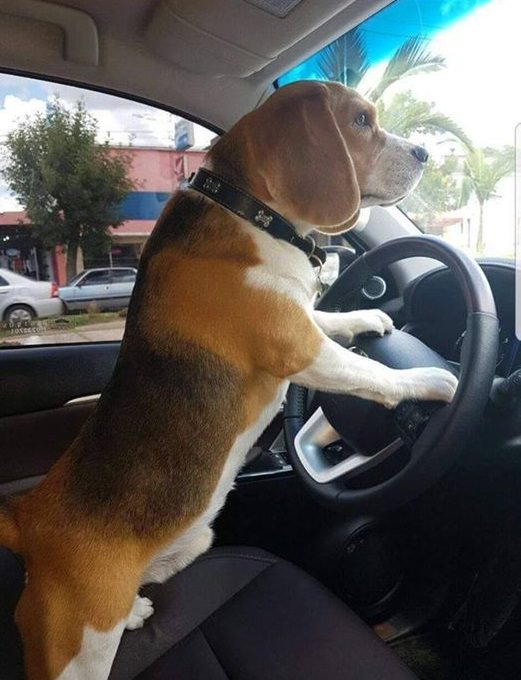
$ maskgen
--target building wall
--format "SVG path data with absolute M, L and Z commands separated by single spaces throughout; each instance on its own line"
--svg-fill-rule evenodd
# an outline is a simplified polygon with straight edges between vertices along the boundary
M 170 149 L 158 148 L 118 148 L 113 149 L 114 154 L 131 154 L 132 160 L 129 174 L 136 184 L 136 189 L 127 196 L 122 205 L 123 224 L 111 231 L 113 242 L 112 253 L 94 258 L 84 258 L 84 267 L 102 266 L 133 265 L 137 264 L 144 244 L 151 232 L 165 204 L 182 181 L 187 179 L 203 162 L 205 151 L 187 151 L 180 153 Z M 0 214 L 0 266 L 5 266 L 40 279 L 55 280 L 62 286 L 65 282 L 65 255 L 61 247 L 49 250 L 43 248 L 37 237 L 37 230 L 28 220 L 24 211 Z M 7 252 L 14 252 L 19 249 L 19 255 L 8 256 Z M 27 271 L 20 269 L 22 262 Z
M 129 174 L 136 184 L 136 189 L 128 194 L 122 205 L 122 215 L 125 221 L 122 225 L 112 231 L 115 243 L 119 242 L 139 244 L 144 242 L 151 231 L 165 204 L 182 181 L 188 179 L 191 173 L 196 171 L 204 159 L 205 152 L 199 151 L 189 151 L 181 153 L 168 149 L 122 149 L 122 153 L 131 153 L 133 157 L 132 164 Z M 113 152 L 118 153 L 119 149 Z

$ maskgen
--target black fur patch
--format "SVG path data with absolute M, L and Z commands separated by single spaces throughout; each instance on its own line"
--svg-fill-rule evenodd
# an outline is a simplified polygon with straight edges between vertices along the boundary
M 112 378 L 101 398 L 97 408 L 68 454 L 71 458 L 70 493 L 80 510 L 100 516 L 139 535 L 150 534 L 196 516 L 204 509 L 236 434 L 241 380 L 234 370 L 221 359 L 180 339 L 173 355 L 166 358 L 149 350 L 144 342 L 132 348 L 125 347 L 118 361 Z

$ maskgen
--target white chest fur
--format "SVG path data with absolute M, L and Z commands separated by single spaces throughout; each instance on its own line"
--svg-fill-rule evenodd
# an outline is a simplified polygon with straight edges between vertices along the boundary
M 247 225 L 248 233 L 253 239 L 262 262 L 258 265 L 249 269 L 246 276 L 247 285 L 257 288 L 266 289 L 286 296 L 307 308 L 311 306 L 318 291 L 318 283 L 316 275 L 305 253 L 284 241 L 275 239 L 260 230 Z

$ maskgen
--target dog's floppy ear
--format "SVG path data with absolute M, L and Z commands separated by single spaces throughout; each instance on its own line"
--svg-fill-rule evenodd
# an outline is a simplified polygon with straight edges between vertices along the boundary
M 279 209 L 292 220 L 300 220 L 313 225 L 324 232 L 339 232 L 349 228 L 357 219 L 360 207 L 360 193 L 354 165 L 330 104 L 330 95 L 326 85 L 308 82 L 277 100 L 277 94 L 256 112 L 260 118 L 257 124 L 254 144 L 256 148 L 256 170 L 263 175 L 267 190 Z

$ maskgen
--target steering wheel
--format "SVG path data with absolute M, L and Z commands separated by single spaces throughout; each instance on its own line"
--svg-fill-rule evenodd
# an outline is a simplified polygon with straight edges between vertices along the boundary
M 453 273 L 463 293 L 467 314 L 466 330 L 461 352 L 458 389 L 450 405 L 408 401 L 391 411 L 378 404 L 352 396 L 317 392 L 312 399 L 317 409 L 307 418 L 308 390 L 292 384 L 288 391 L 284 417 L 284 427 L 287 449 L 293 468 L 309 490 L 317 499 L 337 510 L 386 511 L 411 500 L 429 487 L 451 467 L 469 436 L 476 430 L 488 399 L 495 371 L 498 349 L 498 322 L 494 300 L 489 284 L 478 264 L 465 254 L 436 236 L 396 238 L 365 253 L 350 265 L 321 299 L 317 308 L 326 311 L 345 310 L 346 302 L 373 274 L 397 261 L 413 257 L 430 257 L 446 265 Z M 353 350 L 393 368 L 399 369 L 435 366 L 456 372 L 455 367 L 415 337 L 399 329 L 381 338 L 357 336 Z

